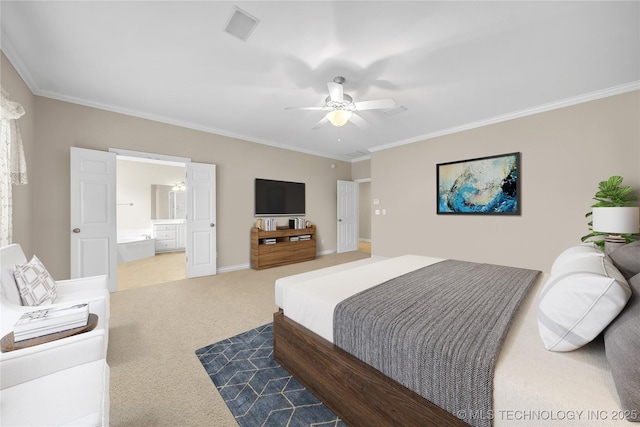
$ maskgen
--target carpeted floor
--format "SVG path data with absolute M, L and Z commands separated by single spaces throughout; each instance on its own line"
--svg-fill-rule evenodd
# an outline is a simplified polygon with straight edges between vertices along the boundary
M 273 426 L 305 427 L 318 426 L 347 426 L 340 419 L 273 359 L 273 324 L 270 323 L 196 350 L 196 354 L 238 423 L 242 427 Z
M 186 263 L 184 251 L 174 252 L 159 253 L 154 256 L 126 263 L 120 263 L 117 265 L 118 291 L 120 291 L 185 279 L 186 277 Z
M 271 322 L 276 308 L 274 301 L 274 283 L 277 278 L 369 257 L 368 253 L 351 252 L 322 256 L 312 261 L 258 271 L 249 269 L 219 274 L 215 276 L 181 280 L 111 293 L 111 311 L 107 362 L 111 368 L 110 389 L 110 427 L 180 426 L 227 427 L 238 426 L 233 416 L 194 353 L 195 350 Z

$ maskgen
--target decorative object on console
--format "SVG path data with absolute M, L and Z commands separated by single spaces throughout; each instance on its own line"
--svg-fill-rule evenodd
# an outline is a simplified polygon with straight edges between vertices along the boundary
M 39 259 L 34 255 L 28 263 L 19 265 L 15 265 L 14 276 L 23 304 L 31 306 L 35 306 L 54 303 L 57 295 L 57 291 L 55 282 Z
M 300 229 L 307 228 L 306 222 L 307 224 L 308 220 L 307 222 L 304 217 L 298 217 L 294 218 L 290 218 L 289 221 L 289 228 L 292 229 Z
M 277 229 L 277 223 L 275 219 L 276 218 L 264 218 L 262 221 L 262 228 L 260 229 L 267 231 L 273 231 Z
M 621 234 L 634 234 L 638 233 L 640 226 L 640 209 L 637 207 L 594 207 L 592 213 L 592 229 L 596 232 L 605 233 L 605 253 L 609 254 L 626 243 L 626 238 Z
M 520 215 L 520 153 L 510 153 L 501 155 L 437 164 L 437 214 L 487 214 Z
M 612 176 L 605 181 L 599 182 L 597 191 L 593 199 L 598 201 L 590 207 L 595 208 L 632 207 L 631 202 L 637 200 L 636 196 L 632 194 L 633 190 L 631 186 L 620 187 L 624 179 L 620 176 Z M 599 238 L 604 235 L 617 232 L 613 230 L 605 230 L 599 231 L 593 228 L 593 220 L 588 223 L 591 233 L 581 237 L 581 241 L 584 242 L 595 237 Z M 626 244 L 638 240 L 632 236 L 640 233 L 637 216 L 635 222 L 636 224 L 635 230 L 629 233 L 625 232 L 620 232 L 620 236 Z M 605 250 L 605 239 L 593 240 L 603 250 Z M 593 215 L 593 211 L 586 213 L 585 217 L 587 218 Z M 618 245 L 609 245 L 613 247 L 608 252 L 614 250 Z M 602 226 L 606 225 L 602 222 Z

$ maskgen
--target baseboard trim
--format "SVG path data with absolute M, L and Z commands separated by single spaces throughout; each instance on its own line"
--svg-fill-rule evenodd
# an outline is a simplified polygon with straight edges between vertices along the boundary
M 317 252 L 317 256 L 327 255 L 332 254 L 337 252 L 337 250 L 335 249 L 330 249 L 332 250 L 327 250 L 319 252 Z
M 218 268 L 216 273 L 223 273 L 248 269 L 250 268 L 250 264 L 239 264 L 241 265 L 236 265 Z
M 250 264 L 240 264 L 236 265 L 223 267 L 218 268 L 216 271 L 218 273 L 223 273 L 241 270 L 248 269 L 252 268 Z M 329 249 L 331 250 L 320 251 L 322 252 L 317 252 L 317 256 L 329 255 L 330 254 L 337 253 L 337 249 Z

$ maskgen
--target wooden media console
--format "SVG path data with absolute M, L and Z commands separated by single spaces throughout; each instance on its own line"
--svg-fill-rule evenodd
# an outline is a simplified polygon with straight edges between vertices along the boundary
M 316 228 L 313 224 L 311 227 L 300 229 L 292 229 L 288 228 L 269 231 L 262 230 L 254 227 L 251 230 L 251 267 L 254 269 L 262 269 L 316 259 Z

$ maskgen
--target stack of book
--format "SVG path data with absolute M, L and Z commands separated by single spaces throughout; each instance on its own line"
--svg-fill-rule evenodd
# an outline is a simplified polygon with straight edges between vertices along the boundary
M 274 231 L 277 229 L 277 225 L 276 220 L 275 218 L 264 218 L 263 221 L 263 230 L 268 231 Z
M 264 239 L 263 240 L 263 244 L 274 244 L 276 243 L 276 239 L 274 238 L 266 238 Z
M 293 218 L 289 218 L 289 228 L 294 229 L 302 229 L 307 228 L 306 225 L 306 219 L 303 217 L 297 217 Z
M 300 242 L 301 241 L 311 240 L 311 235 L 300 235 L 299 238 Z
M 88 321 L 89 313 L 89 307 L 87 303 L 82 303 L 69 306 L 57 307 L 28 312 L 23 314 L 14 325 L 14 342 L 22 341 L 71 329 L 86 326 Z

